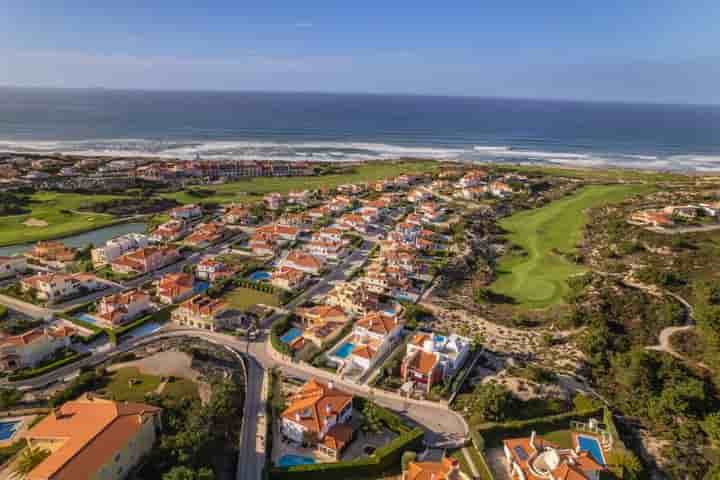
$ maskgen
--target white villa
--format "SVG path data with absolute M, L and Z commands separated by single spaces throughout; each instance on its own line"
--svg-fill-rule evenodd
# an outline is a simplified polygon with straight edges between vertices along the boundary
M 137 233 L 129 233 L 109 240 L 104 246 L 92 249 L 91 254 L 93 264 L 96 268 L 112 262 L 116 259 L 128 252 L 149 246 L 149 238 L 145 235 Z

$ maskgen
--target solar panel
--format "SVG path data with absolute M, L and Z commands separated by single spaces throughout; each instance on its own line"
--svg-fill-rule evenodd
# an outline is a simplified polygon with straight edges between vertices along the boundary
M 516 454 L 520 460 L 525 461 L 529 458 L 528 455 L 524 449 L 520 446 L 516 446 L 515 445 L 514 450 Z

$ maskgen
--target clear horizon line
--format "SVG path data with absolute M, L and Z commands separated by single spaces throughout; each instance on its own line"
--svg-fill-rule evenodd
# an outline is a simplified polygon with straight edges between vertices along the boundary
M 349 90 L 345 91 L 297 90 L 232 89 L 222 89 L 164 88 L 144 87 L 140 88 L 128 87 L 123 88 L 98 86 L 57 86 L 0 84 L 0 89 L 35 90 L 101 91 L 120 92 L 175 93 L 249 93 L 286 95 L 299 94 L 319 95 L 378 96 L 441 98 L 461 99 L 514 100 L 543 102 L 541 101 L 575 103 L 671 106 L 678 107 L 720 107 L 720 103 L 706 103 L 620 99 L 596 99 L 561 97 L 534 97 L 495 95 L 471 95 L 428 93 L 389 92 L 366 92 Z

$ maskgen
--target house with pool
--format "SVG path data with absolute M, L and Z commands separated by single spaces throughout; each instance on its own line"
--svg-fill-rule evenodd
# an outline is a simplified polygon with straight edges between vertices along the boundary
M 168 305 L 180 302 L 192 296 L 195 292 L 195 284 L 194 277 L 190 274 L 179 272 L 181 273 L 171 273 L 164 276 L 158 281 L 157 285 L 156 294 L 161 303 Z
M 39 327 L 17 335 L 0 338 L 0 371 L 13 371 L 24 368 L 32 368 L 60 349 L 69 347 L 72 342 L 72 336 L 77 332 L 72 327 Z
M 401 376 L 404 382 L 412 382 L 422 388 L 427 394 L 434 385 L 455 374 L 467 359 L 470 353 L 471 341 L 467 338 L 456 334 L 444 335 L 421 332 L 414 335 L 407 345 L 406 353 L 401 364 Z
M 303 324 L 303 337 L 317 346 L 321 347 L 323 343 L 331 341 L 337 337 L 350 319 L 340 307 L 325 305 L 319 305 L 309 308 L 300 308 L 296 310 L 296 314 Z
M 113 327 L 127 323 L 151 311 L 152 307 L 149 295 L 140 290 L 134 289 L 125 292 L 121 292 L 103 297 L 97 303 L 97 312 L 95 316 L 101 323 Z
M 328 358 L 342 365 L 343 370 L 349 370 L 358 369 L 364 372 L 371 368 L 374 364 L 397 345 L 401 338 L 404 326 L 401 315 L 402 310 L 393 312 L 385 311 L 377 311 L 369 313 L 360 319 L 354 324 L 352 333 L 333 351 L 329 354 Z
M 282 412 L 280 420 L 280 430 L 285 439 L 298 444 L 307 444 L 313 446 L 321 453 L 335 460 L 339 459 L 343 451 L 350 443 L 354 437 L 354 431 L 351 425 L 353 396 L 335 387 L 333 382 L 322 383 L 315 379 L 310 379 L 290 398 L 288 407 Z
M 601 472 L 607 470 L 607 465 L 603 447 L 602 437 L 591 433 L 581 432 L 573 432 L 572 437 L 573 447 L 564 449 L 543 439 L 533 431 L 530 437 L 515 438 L 503 440 L 503 452 L 510 477 L 515 480 L 553 480 L 557 479 L 578 480 L 599 480 Z

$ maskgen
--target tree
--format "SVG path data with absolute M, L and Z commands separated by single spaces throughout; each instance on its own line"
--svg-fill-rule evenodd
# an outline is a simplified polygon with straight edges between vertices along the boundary
M 637 478 L 643 468 L 641 463 L 637 457 L 631 451 L 623 449 L 616 449 L 609 453 L 608 457 L 609 465 L 621 468 L 630 474 L 627 478 Z M 621 478 L 626 478 L 625 476 L 621 476 Z
M 212 470 L 207 467 L 203 467 L 198 470 L 194 470 L 185 466 L 176 466 L 167 472 L 162 476 L 162 480 L 214 480 L 215 476 Z
M 701 425 L 703 430 L 712 442 L 720 442 L 720 411 L 716 411 L 706 416 Z
M 24 477 L 51 454 L 50 450 L 28 447 L 23 452 L 19 460 L 15 469 L 15 472 Z
M 408 468 L 410 463 L 415 461 L 417 456 L 416 452 L 412 451 L 405 451 L 402 455 L 401 460 L 402 470 L 403 472 L 407 471 Z

